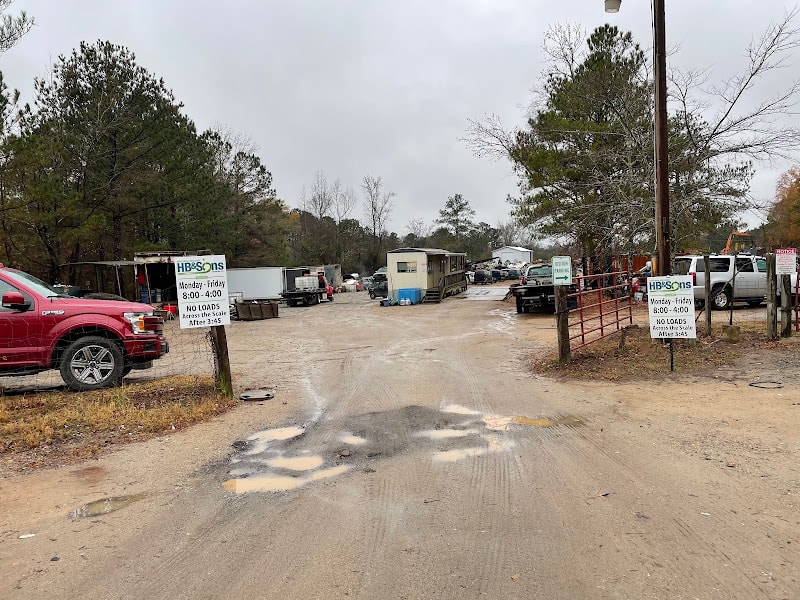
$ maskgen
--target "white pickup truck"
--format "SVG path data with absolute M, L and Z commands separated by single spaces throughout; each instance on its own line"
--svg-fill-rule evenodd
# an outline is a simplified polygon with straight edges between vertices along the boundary
M 711 289 L 710 300 L 712 309 L 724 310 L 734 302 L 745 302 L 752 306 L 758 306 L 765 301 L 767 290 L 767 260 L 759 255 L 709 255 Z M 675 258 L 673 262 L 673 275 L 692 275 L 694 296 L 697 304 L 702 305 L 705 297 L 705 270 L 703 255 L 683 255 Z M 797 273 L 790 278 L 793 291 L 797 281 Z

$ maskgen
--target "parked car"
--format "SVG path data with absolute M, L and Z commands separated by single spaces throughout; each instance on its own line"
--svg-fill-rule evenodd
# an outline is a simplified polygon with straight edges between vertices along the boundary
M 361 280 L 364 290 L 368 290 L 374 285 L 375 281 L 373 277 L 371 276 L 366 276 L 361 279 Z
M 520 270 L 516 268 L 506 268 L 501 270 L 505 279 L 509 280 L 512 279 L 519 279 L 520 275 Z
M 372 300 L 379 297 L 386 298 L 388 297 L 388 280 L 383 280 L 375 283 L 369 289 L 369 295 Z
M 51 369 L 59 369 L 64 382 L 73 390 L 86 391 L 117 385 L 132 369 L 150 369 L 154 360 L 169 352 L 169 345 L 163 334 L 164 320 L 150 305 L 119 300 L 79 298 L 67 295 L 31 275 L 18 270 L 4 267 L 0 263 L 0 293 L 2 297 L 0 310 L 0 373 L 4 376 L 28 375 Z
M 493 283 L 492 275 L 490 271 L 485 269 L 477 269 L 474 273 L 473 279 L 475 284 L 489 284 Z
M 758 306 L 765 301 L 767 288 L 766 259 L 759 256 L 741 255 L 710 255 L 710 296 L 711 308 L 721 310 L 728 308 L 734 302 L 746 302 L 752 306 Z M 703 255 L 683 255 L 675 258 L 673 262 L 673 275 L 692 275 L 695 303 L 702 306 L 705 296 L 705 271 Z

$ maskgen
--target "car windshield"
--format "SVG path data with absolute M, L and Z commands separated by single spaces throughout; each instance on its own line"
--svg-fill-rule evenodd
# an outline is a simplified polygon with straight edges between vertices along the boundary
M 3 271 L 7 277 L 20 285 L 24 286 L 45 297 L 67 297 L 67 295 L 60 292 L 43 281 L 30 274 L 20 271 L 8 269 Z

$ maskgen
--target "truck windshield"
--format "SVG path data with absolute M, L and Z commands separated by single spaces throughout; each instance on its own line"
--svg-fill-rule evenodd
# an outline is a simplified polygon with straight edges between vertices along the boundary
M 43 281 L 30 274 L 15 270 L 4 270 L 4 274 L 10 279 L 16 283 L 28 288 L 41 295 L 47 297 L 66 297 L 66 295 L 60 292 Z
M 534 277 L 552 277 L 552 265 L 542 265 L 540 266 L 536 266 L 530 267 L 528 272 L 529 276 Z

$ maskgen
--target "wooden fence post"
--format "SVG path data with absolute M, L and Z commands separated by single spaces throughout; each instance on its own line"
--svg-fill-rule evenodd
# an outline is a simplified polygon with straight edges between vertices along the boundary
M 780 337 L 787 338 L 792 336 L 792 312 L 791 308 L 792 304 L 790 275 L 783 274 L 780 279 L 781 299 L 781 318 Z
M 767 255 L 767 303 L 766 315 L 767 339 L 774 340 L 778 338 L 777 323 L 776 290 L 776 263 L 774 254 L 771 253 Z
M 211 326 L 211 332 L 213 351 L 216 359 L 217 367 L 215 375 L 215 383 L 222 393 L 229 397 L 233 397 L 232 379 L 225 328 L 225 326 Z
M 711 334 L 712 326 L 711 303 L 710 305 L 711 292 L 710 269 L 710 258 L 708 254 L 704 254 L 703 258 L 704 260 L 704 283 L 704 297 L 705 319 L 705 334 L 709 337 Z
M 569 312 L 567 306 L 567 286 L 559 285 L 555 286 L 557 331 L 559 354 L 559 364 L 568 364 L 571 360 L 569 333 Z

